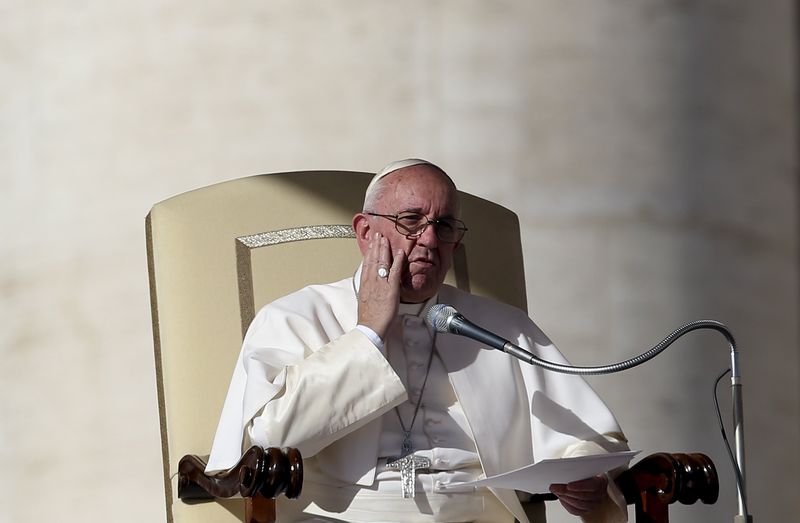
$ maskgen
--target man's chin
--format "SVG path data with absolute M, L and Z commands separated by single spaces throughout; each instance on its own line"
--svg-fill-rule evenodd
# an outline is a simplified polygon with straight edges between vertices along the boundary
M 401 301 L 408 303 L 420 303 L 426 301 L 436 294 L 441 286 L 441 282 L 432 278 L 421 275 L 414 275 L 410 281 L 404 281 L 402 285 L 400 295 Z

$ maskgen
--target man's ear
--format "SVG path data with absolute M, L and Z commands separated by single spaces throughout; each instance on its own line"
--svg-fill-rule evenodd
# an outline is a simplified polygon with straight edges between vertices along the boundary
M 371 229 L 369 222 L 368 216 L 362 213 L 358 213 L 353 218 L 352 225 L 360 251 L 365 256 L 369 246 L 369 237 Z

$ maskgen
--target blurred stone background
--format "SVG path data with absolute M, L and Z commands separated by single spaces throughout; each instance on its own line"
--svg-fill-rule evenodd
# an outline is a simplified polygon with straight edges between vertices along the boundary
M 796 516 L 800 394 L 798 351 L 797 4 L 789 0 L 553 0 L 271 1 L 0 1 L 0 318 L 0 463 L 0 522 L 164 522 L 164 514 L 143 222 L 152 203 L 194 188 L 255 173 L 308 169 L 376 170 L 391 159 L 425 156 L 448 169 L 462 189 L 513 208 L 521 216 L 531 314 L 575 363 L 591 364 L 621 360 L 650 347 L 683 322 L 709 316 L 726 322 L 738 337 L 744 374 L 750 504 L 757 521 L 790 521 Z M 615 410 L 635 449 L 703 452 L 713 457 L 723 478 L 719 504 L 672 509 L 674 522 L 730 522 L 736 510 L 731 469 L 721 444 L 712 407 L 711 383 L 729 361 L 722 338 L 715 334 L 690 334 L 655 362 L 622 375 L 591 380 Z M 550 521 L 574 521 L 553 505 Z M 728 387 L 720 387 L 725 415 L 729 415 Z

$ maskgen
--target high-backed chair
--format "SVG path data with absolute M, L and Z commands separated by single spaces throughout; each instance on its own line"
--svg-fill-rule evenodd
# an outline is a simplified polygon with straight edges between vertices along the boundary
M 350 224 L 353 214 L 361 209 L 363 193 L 372 175 L 363 172 L 319 171 L 261 175 L 238 179 L 185 193 L 156 204 L 146 218 L 146 231 L 166 499 L 168 522 L 195 523 L 234 521 L 267 521 L 258 505 L 246 514 L 245 502 L 240 499 L 219 499 L 211 503 L 187 503 L 176 498 L 180 489 L 185 499 L 203 497 L 203 491 L 213 491 L 217 484 L 202 476 L 202 459 L 189 457 L 179 474 L 179 462 L 184 455 L 204 455 L 209 451 L 244 332 L 260 306 L 309 284 L 335 281 L 353 274 L 361 258 Z M 456 252 L 447 282 L 460 288 L 527 309 L 519 225 L 516 214 L 498 205 L 462 192 L 462 212 L 470 231 Z M 652 479 L 659 504 L 669 492 L 690 479 L 675 477 Z M 252 480 L 250 467 L 233 471 L 245 483 Z M 646 505 L 643 497 L 633 493 L 630 502 Z M 713 467 L 710 461 L 699 468 L 711 474 Z M 274 459 L 261 451 L 258 459 Z M 687 468 L 671 462 L 672 469 Z M 227 486 L 223 496 L 233 494 Z M 300 485 L 288 485 L 296 491 Z

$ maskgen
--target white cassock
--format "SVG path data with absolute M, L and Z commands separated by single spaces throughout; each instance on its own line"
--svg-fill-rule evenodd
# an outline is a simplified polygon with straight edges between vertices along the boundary
M 344 485 L 373 486 L 378 468 L 382 415 L 408 400 L 406 388 L 384 354 L 357 328 L 357 291 L 352 277 L 332 284 L 309 286 L 261 308 L 247 331 L 219 423 L 207 468 L 209 472 L 230 468 L 240 459 L 243 444 L 252 442 L 268 446 L 299 448 L 309 471 L 320 471 Z M 466 338 L 444 334 L 436 336 L 435 347 L 466 420 L 484 473 L 489 476 L 518 468 L 543 459 L 622 450 L 628 448 L 617 422 L 605 404 L 582 378 L 550 372 L 524 363 Z M 443 285 L 437 295 L 438 302 L 452 305 L 466 317 L 544 359 L 559 363 L 567 362 L 543 332 L 521 310 Z M 529 522 L 514 490 L 491 489 L 507 510 L 522 523 Z M 626 521 L 627 511 L 611 486 L 618 505 L 608 504 L 598 521 Z

